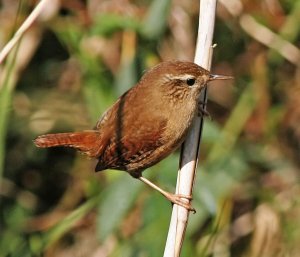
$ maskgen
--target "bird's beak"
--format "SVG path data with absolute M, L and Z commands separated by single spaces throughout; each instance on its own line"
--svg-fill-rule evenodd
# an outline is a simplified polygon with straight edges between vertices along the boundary
M 231 76 L 219 75 L 210 74 L 209 77 L 209 81 L 218 80 L 228 80 L 233 79 L 235 78 Z

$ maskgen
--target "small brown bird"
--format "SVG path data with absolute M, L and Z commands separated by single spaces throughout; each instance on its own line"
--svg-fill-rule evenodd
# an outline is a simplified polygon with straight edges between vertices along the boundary
M 163 62 L 146 72 L 139 82 L 133 87 L 122 95 L 101 117 L 93 130 L 78 132 L 51 134 L 41 135 L 34 140 L 36 146 L 45 148 L 47 147 L 64 146 L 76 148 L 90 157 L 97 158 L 98 162 L 95 169 L 97 171 L 108 169 L 114 169 L 126 171 L 132 176 L 142 181 L 157 190 L 173 203 L 179 204 L 189 210 L 193 210 L 190 204 L 181 198 L 191 199 L 191 196 L 176 195 L 163 190 L 142 176 L 142 171 L 162 160 L 182 144 L 193 120 L 196 115 L 205 113 L 199 102 L 200 93 L 206 86 L 209 81 L 231 79 L 229 76 L 213 75 L 208 71 L 192 62 L 175 61 Z

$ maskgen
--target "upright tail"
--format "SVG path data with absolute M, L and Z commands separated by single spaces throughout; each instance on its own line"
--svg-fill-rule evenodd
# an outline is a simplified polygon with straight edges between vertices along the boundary
M 35 146 L 45 148 L 51 147 L 62 146 L 72 147 L 77 149 L 81 151 L 91 157 L 95 157 L 100 149 L 99 148 L 99 143 L 100 135 L 99 131 L 93 130 L 88 131 L 76 132 L 69 133 L 65 133 L 49 134 L 39 136 L 34 140 Z

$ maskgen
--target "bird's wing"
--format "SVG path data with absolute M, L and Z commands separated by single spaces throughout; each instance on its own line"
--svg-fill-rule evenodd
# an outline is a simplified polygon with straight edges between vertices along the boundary
M 105 148 L 101 155 L 99 157 L 99 161 L 96 167 L 96 171 L 104 170 L 109 168 L 129 171 L 132 169 L 143 169 L 143 167 L 148 158 L 151 158 L 154 151 L 164 144 L 162 137 L 166 127 L 167 121 L 166 119 L 158 119 L 141 123 L 138 118 L 130 124 L 124 124 L 127 130 L 123 130 L 122 126 L 116 126 L 114 135 L 109 139 Z

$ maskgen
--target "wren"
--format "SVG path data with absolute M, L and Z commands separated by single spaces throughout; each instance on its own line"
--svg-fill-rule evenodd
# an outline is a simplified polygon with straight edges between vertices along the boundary
M 178 204 L 190 210 L 194 210 L 189 203 L 181 198 L 191 199 L 191 196 L 177 195 L 165 191 L 142 176 L 142 172 L 147 168 L 159 162 L 175 150 L 182 144 L 195 116 L 205 113 L 199 101 L 200 94 L 209 81 L 231 79 L 231 76 L 214 75 L 205 69 L 192 62 L 174 61 L 160 63 L 145 73 L 137 84 L 122 95 L 100 118 L 93 130 L 78 132 L 51 134 L 41 135 L 34 140 L 35 146 L 45 148 L 49 147 L 62 146 L 75 148 L 90 157 L 99 159 L 94 171 L 101 171 L 107 169 L 114 169 L 126 171 L 133 177 L 142 181 L 157 190 L 173 203 Z

